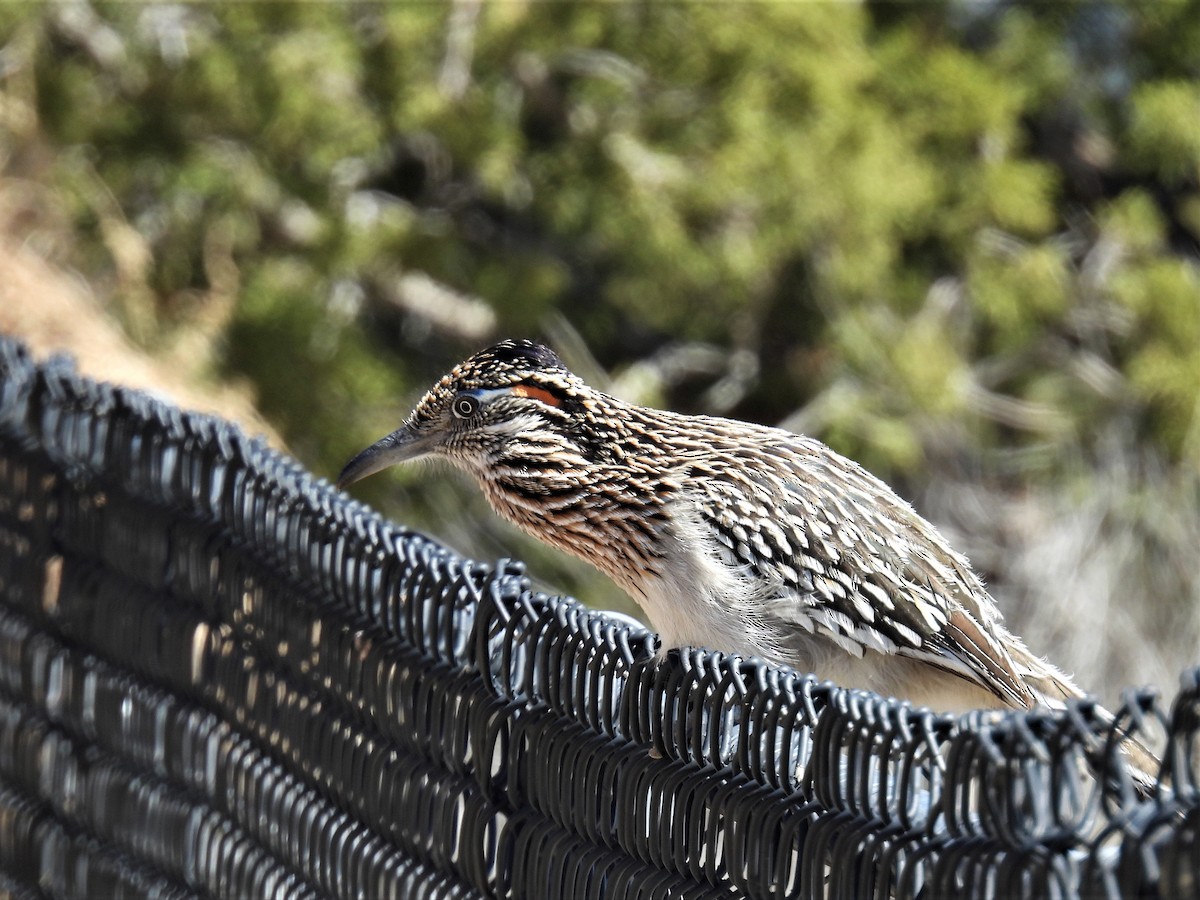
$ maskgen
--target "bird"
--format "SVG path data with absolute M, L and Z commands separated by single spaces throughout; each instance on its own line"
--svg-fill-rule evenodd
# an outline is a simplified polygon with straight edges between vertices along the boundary
M 752 657 L 941 712 L 987 709 L 1061 708 L 1085 694 L 1066 674 L 1028 649 L 1024 641 L 1005 627 L 1000 609 L 965 557 L 881 479 L 817 440 L 778 428 L 712 416 L 684 414 L 634 405 L 587 385 L 547 346 L 526 340 L 504 340 L 460 362 L 425 394 L 400 427 L 350 459 L 336 481 L 341 489 L 390 466 L 428 456 L 445 460 L 474 477 L 496 514 L 534 537 L 593 565 L 631 595 L 659 634 L 661 649 L 699 647 Z M 1141 765 L 1154 767 L 1147 750 Z

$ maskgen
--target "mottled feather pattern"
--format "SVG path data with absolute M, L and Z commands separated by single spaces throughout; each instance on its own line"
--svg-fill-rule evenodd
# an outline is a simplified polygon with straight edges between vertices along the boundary
M 997 629 L 1011 642 L 1017 640 L 1001 629 L 998 610 L 967 564 L 912 509 L 880 481 L 815 440 L 735 421 L 629 408 L 612 411 L 627 428 L 656 435 L 655 447 L 642 450 L 658 457 L 655 469 L 671 473 L 682 488 L 675 502 L 690 504 L 711 532 L 710 546 L 732 568 L 744 567 L 751 582 L 771 586 L 753 599 L 770 634 L 752 651 L 781 663 L 803 664 L 790 645 L 796 626 L 833 642 L 844 652 L 860 659 L 867 652 L 908 656 L 975 682 L 1008 702 L 1029 706 L 1035 699 L 1001 644 Z M 954 633 L 969 632 L 979 643 L 951 640 L 951 618 L 966 625 Z
M 750 423 L 636 407 L 588 387 L 544 347 L 509 341 L 481 353 L 449 373 L 424 397 L 409 420 L 417 428 L 435 423 L 457 392 L 520 387 L 494 403 L 512 408 L 495 419 L 500 425 L 448 434 L 444 452 L 478 478 L 493 508 L 522 529 L 601 568 L 641 603 L 666 646 L 697 642 L 819 672 L 822 659 L 856 685 L 921 700 L 923 692 L 904 685 L 911 668 L 899 665 L 895 684 L 877 672 L 859 679 L 844 657 L 886 667 L 883 658 L 909 658 L 980 686 L 996 704 L 1027 706 L 1077 695 L 1077 689 L 1003 628 L 997 608 L 967 562 L 883 482 L 814 439 Z M 683 566 L 678 560 L 698 554 L 705 557 Z M 732 630 L 723 644 L 710 638 Z

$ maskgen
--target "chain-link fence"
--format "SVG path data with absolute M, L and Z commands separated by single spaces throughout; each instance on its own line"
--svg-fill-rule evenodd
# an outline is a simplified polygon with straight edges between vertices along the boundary
M 654 663 L 647 633 L 567 600 L 531 593 L 518 564 L 477 564 L 379 517 L 228 424 L 76 376 L 67 364 L 34 365 L 16 342 L 0 339 L 0 895 L 20 897 L 762 898 L 803 897 L 1200 896 L 1200 800 L 1195 759 L 1200 738 L 1200 669 L 1186 674 L 1173 705 L 1133 693 L 1111 727 L 1085 703 L 1063 713 L 934 715 L 756 663 L 696 652 Z M 1114 727 L 1165 749 L 1165 785 L 1141 798 L 1119 764 Z

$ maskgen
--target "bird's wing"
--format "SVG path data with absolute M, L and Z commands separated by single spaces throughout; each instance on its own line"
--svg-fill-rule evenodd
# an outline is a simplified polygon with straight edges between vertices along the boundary
M 999 612 L 965 559 L 953 551 L 935 530 L 887 486 L 853 462 L 839 456 L 815 440 L 795 437 L 763 446 L 744 443 L 703 460 L 693 460 L 686 488 L 730 563 L 748 568 L 755 577 L 781 587 L 770 614 L 825 635 L 858 657 L 868 650 L 899 654 L 940 667 L 981 686 L 1012 706 L 1030 706 L 1035 698 L 996 633 L 1001 629 Z

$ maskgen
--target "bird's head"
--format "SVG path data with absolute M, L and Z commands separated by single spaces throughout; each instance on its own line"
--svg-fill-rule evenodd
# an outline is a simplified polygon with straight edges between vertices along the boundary
M 395 464 L 428 456 L 440 457 L 481 476 L 499 468 L 537 468 L 561 454 L 584 455 L 577 442 L 586 430 L 581 428 L 589 396 L 600 396 L 569 371 L 553 351 L 543 345 L 523 340 L 507 340 L 480 352 L 456 366 L 424 395 L 400 428 L 363 450 L 347 464 L 337 479 L 340 489 Z

